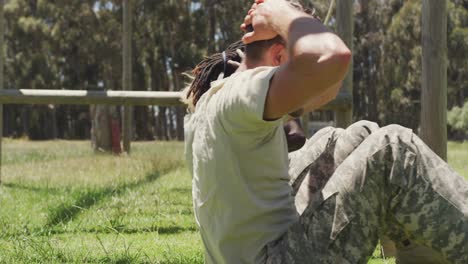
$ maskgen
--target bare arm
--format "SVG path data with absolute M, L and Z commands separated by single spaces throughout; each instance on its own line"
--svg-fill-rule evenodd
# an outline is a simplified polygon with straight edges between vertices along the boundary
M 312 97 L 303 107 L 304 112 L 310 112 L 316 110 L 325 105 L 331 101 L 336 98 L 337 95 L 342 84 L 341 82 L 335 85 L 334 85 L 328 89 L 322 94 L 316 97 Z
M 313 101 L 321 96 L 329 101 L 322 101 L 317 103 L 325 104 L 336 96 L 339 88 L 339 84 L 345 77 L 351 57 L 351 53 L 341 39 L 330 31 L 318 21 L 306 14 L 293 9 L 285 0 L 256 0 L 257 4 L 254 9 L 246 19 L 245 24 L 252 23 L 255 31 L 244 35 L 244 42 L 248 43 L 259 40 L 271 38 L 271 36 L 281 35 L 288 42 L 289 61 L 278 69 L 271 81 L 264 112 L 264 119 L 275 119 L 303 107 L 309 102 Z

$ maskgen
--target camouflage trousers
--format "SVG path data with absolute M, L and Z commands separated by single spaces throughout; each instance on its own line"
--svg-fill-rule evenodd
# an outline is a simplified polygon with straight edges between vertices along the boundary
M 386 235 L 395 241 L 403 241 L 407 239 L 431 248 L 450 263 L 468 263 L 468 183 L 435 154 L 409 129 L 394 124 L 380 129 L 374 122 L 360 121 L 346 129 L 324 128 L 317 133 L 299 150 L 290 155 L 290 172 L 295 202 L 300 218 L 279 239 L 268 244 L 266 250 L 268 264 L 285 263 L 366 263 L 373 252 L 379 237 Z

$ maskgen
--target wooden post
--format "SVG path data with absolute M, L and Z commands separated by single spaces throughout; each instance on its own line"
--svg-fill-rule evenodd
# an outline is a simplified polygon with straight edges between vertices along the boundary
M 4 0 L 0 0 L 0 90 L 4 90 Z M 1 171 L 2 167 L 2 149 L 3 127 L 3 104 L 0 103 L 0 185 L 2 181 L 2 175 Z
M 353 50 L 353 38 L 354 24 L 353 13 L 354 9 L 353 6 L 354 0 L 338 0 L 336 8 L 337 10 L 337 33 L 342 39 L 352 52 Z M 352 115 L 353 111 L 351 105 L 351 108 L 344 110 L 336 110 L 335 115 L 336 126 L 339 127 L 345 128 L 352 123 Z M 347 74 L 342 86 L 341 91 L 350 93 L 352 96 L 353 86 L 353 63 L 352 60 Z
M 3 104 L 0 104 L 0 185 L 2 182 L 2 151 L 2 147 L 3 129 Z M 1 1 L 3 2 L 3 0 L 0 0 Z
M 132 8 L 131 0 L 123 0 L 123 90 L 128 91 L 132 91 L 132 49 L 131 45 L 132 33 Z M 123 147 L 124 151 L 128 154 L 130 153 L 132 134 L 132 106 L 124 106 L 123 121 L 123 129 L 122 133 L 123 141 Z
M 424 0 L 422 11 L 422 85 L 421 102 L 422 106 L 421 115 L 421 137 L 429 147 L 443 159 L 447 160 L 447 1 L 442 1 Z

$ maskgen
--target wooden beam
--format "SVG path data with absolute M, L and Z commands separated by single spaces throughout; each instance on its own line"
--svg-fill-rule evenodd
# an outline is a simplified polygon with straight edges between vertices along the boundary
M 128 91 L 132 91 L 132 49 L 131 45 L 132 39 L 132 0 L 124 0 L 123 3 L 123 65 L 123 90 Z M 123 121 L 122 137 L 123 143 L 123 149 L 125 153 L 130 153 L 132 134 L 132 107 L 128 105 L 124 106 Z
M 4 0 L 0 0 L 0 90 L 4 90 Z M 3 104 L 0 103 L 0 185 L 2 181 L 2 149 L 3 127 Z
M 21 89 L 19 90 L 0 90 L 0 104 L 58 104 L 81 105 L 101 104 L 104 105 L 147 105 L 170 106 L 180 106 L 184 104 L 182 102 L 183 92 L 133 91 L 97 91 L 75 90 L 36 90 Z M 346 93 L 339 93 L 335 99 L 317 110 L 340 110 L 344 111 L 351 108 L 352 102 L 351 94 Z
M 0 103 L 7 104 L 62 104 L 85 105 L 95 104 L 112 105 L 149 105 L 172 106 L 183 104 L 181 103 L 182 92 L 160 92 L 138 91 L 96 91 L 74 90 L 28 90 L 0 90 Z
M 353 6 L 354 0 L 338 0 L 336 8 L 337 33 L 345 43 L 352 52 L 353 50 L 353 40 L 354 22 L 353 13 L 354 9 Z M 352 123 L 352 114 L 353 112 L 351 103 L 351 108 L 344 110 L 336 110 L 335 115 L 336 126 L 339 127 L 345 128 Z M 342 86 L 341 91 L 348 93 L 352 95 L 353 91 L 353 63 L 352 60 L 347 74 Z
M 421 116 L 421 137 L 429 147 L 443 159 L 447 160 L 447 1 L 442 1 L 424 0 L 422 11 L 422 86 L 421 101 L 422 105 Z

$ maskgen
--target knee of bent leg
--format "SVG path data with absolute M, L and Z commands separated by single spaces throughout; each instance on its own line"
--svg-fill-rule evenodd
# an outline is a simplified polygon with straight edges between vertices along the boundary
M 368 137 L 370 135 L 377 131 L 379 127 L 376 123 L 369 121 L 365 120 L 361 120 L 349 126 L 346 130 L 346 134 L 352 137 L 360 138 L 361 141 Z
M 392 124 L 387 126 L 386 126 L 379 129 L 377 133 L 387 138 L 392 142 L 399 141 L 410 141 L 412 137 L 413 134 L 412 129 L 407 128 L 397 124 Z
M 379 129 L 379 125 L 376 123 L 371 121 L 365 120 L 362 120 L 358 121 L 349 126 L 347 129 L 353 128 L 357 128 L 356 127 L 365 129 L 371 132 L 375 131 L 375 130 Z
M 331 137 L 338 129 L 333 127 L 325 127 L 316 132 L 311 138 L 307 139 L 305 145 L 302 147 L 307 147 L 316 143 L 317 141 L 322 139 Z

